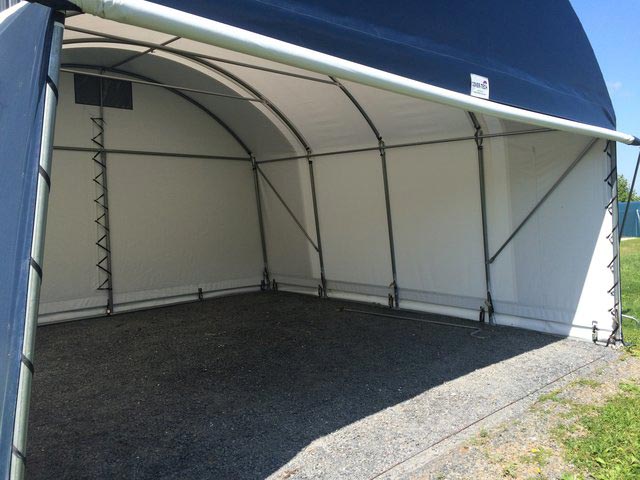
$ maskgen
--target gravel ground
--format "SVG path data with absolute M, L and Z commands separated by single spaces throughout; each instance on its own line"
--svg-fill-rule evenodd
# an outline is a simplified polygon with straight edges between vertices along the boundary
M 256 293 L 103 318 L 42 327 L 38 329 L 27 468 L 27 479 L 123 478 L 206 479 L 315 479 L 430 478 L 421 468 L 489 424 L 521 414 L 527 407 L 525 398 L 471 428 L 463 428 L 582 365 L 616 358 L 615 352 L 589 344 L 510 328 L 486 328 L 481 338 L 469 335 L 469 330 L 339 311 L 341 306 L 390 313 L 385 309 L 285 293 Z M 416 317 L 467 323 L 434 315 Z
M 484 428 L 471 439 L 454 448 L 447 454 L 427 464 L 417 465 L 406 478 L 416 480 L 446 479 L 451 480 L 494 480 L 498 478 L 508 478 L 518 480 L 538 480 L 567 478 L 573 475 L 580 479 L 582 473 L 565 459 L 563 447 L 554 432 L 557 428 L 575 424 L 577 416 L 571 413 L 574 405 L 601 405 L 610 397 L 620 392 L 619 386 L 622 381 L 640 384 L 640 358 L 621 355 L 618 360 L 602 361 L 546 389 L 546 393 L 534 397 L 527 408 L 515 419 L 511 419 L 491 428 Z

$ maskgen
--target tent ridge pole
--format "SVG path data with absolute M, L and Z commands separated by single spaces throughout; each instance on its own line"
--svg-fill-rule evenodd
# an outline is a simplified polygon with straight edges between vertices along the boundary
M 310 149 L 308 149 L 307 158 L 311 188 L 312 200 L 315 224 L 317 248 L 320 270 L 320 277 L 321 283 L 320 287 L 321 291 L 319 296 L 326 298 L 327 296 L 327 285 L 325 273 L 325 268 L 321 237 L 316 188 L 313 160 L 311 155 L 312 153 Z
M 585 148 L 581 152 L 567 169 L 562 174 L 559 178 L 538 202 L 511 234 L 503 243 L 493 256 L 489 258 L 489 263 L 493 263 L 500 254 L 508 245 L 519 232 L 532 217 L 535 213 L 545 202 L 563 181 L 588 153 L 600 138 L 593 138 Z
M 44 250 L 44 246 L 51 172 L 53 141 L 58 97 L 59 71 L 64 29 L 64 16 L 54 12 L 50 32 L 51 43 L 48 62 L 48 68 L 44 94 L 44 106 L 42 130 L 40 145 L 34 220 L 31 244 L 24 330 L 21 349 L 21 357 L 13 432 L 11 457 L 9 469 L 9 478 L 13 480 L 23 479 L 25 471 L 28 419 L 33 373 L 33 359 L 35 347 L 35 339 L 38 316 Z
M 485 302 L 490 324 L 494 324 L 494 315 L 495 309 L 492 301 L 491 288 L 491 265 L 489 261 L 488 228 L 488 224 L 486 202 L 486 190 L 483 135 L 483 131 L 480 123 L 476 115 L 472 112 L 468 112 L 470 118 L 475 130 L 475 140 L 477 152 L 477 157 L 479 181 L 480 199 L 482 229 L 483 245 L 483 264 L 484 268 L 486 297 Z
M 263 264 L 263 278 L 261 284 L 261 288 L 268 291 L 271 287 L 270 275 L 268 263 L 268 254 L 267 249 L 261 198 L 258 173 L 257 170 L 258 169 L 254 155 L 251 155 L 251 159 L 255 193 L 260 235 Z

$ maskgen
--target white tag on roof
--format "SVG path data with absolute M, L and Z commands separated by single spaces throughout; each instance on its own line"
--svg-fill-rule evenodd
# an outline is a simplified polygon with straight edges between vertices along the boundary
M 480 98 L 489 99 L 489 94 L 490 90 L 489 85 L 489 78 L 474 74 L 471 74 L 471 86 L 470 95 L 476 97 Z

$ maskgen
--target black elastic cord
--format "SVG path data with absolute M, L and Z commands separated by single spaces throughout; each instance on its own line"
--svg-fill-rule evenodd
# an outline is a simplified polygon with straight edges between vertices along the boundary
M 42 166 L 39 166 L 39 173 L 42 177 L 46 183 L 49 189 L 51 188 L 51 180 L 49 175 L 46 171 Z
M 42 278 L 43 274 L 42 269 L 38 263 L 32 258 L 30 258 L 30 265 L 36 272 L 42 281 Z
M 53 93 L 56 98 L 56 102 L 57 101 L 59 97 L 59 93 L 57 85 L 56 85 L 51 77 L 47 76 L 47 80 L 46 81 L 48 86 L 52 89 Z
M 25 465 L 27 460 L 25 455 L 14 445 L 12 445 L 12 453 L 17 457 L 18 457 Z
M 21 361 L 31 373 L 32 375 L 35 373 L 34 366 L 30 359 L 23 354 L 21 354 Z

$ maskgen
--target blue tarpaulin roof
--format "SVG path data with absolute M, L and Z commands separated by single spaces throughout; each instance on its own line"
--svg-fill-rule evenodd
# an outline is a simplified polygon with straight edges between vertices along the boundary
M 470 73 L 486 77 L 490 80 L 490 99 L 496 102 L 610 129 L 615 129 L 615 116 L 605 83 L 589 41 L 568 0 L 494 0 L 487 2 L 472 0 L 404 0 L 393 2 L 374 0 L 367 2 L 331 0 L 194 0 L 187 2 L 172 0 L 156 0 L 160 4 L 405 77 L 465 94 L 470 94 Z

